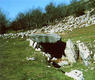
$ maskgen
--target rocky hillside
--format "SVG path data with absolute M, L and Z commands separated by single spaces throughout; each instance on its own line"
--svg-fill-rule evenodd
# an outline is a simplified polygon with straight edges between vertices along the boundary
M 0 37 L 6 36 L 6 38 L 10 38 L 11 36 L 11 38 L 22 37 L 23 39 L 24 36 L 28 36 L 32 34 L 33 33 L 64 33 L 64 31 L 71 31 L 76 28 L 80 28 L 89 26 L 95 24 L 95 14 L 91 15 L 94 10 L 95 12 L 95 9 L 90 10 L 92 11 L 87 11 L 86 14 L 78 17 L 71 16 L 67 17 L 61 21 L 59 23 L 56 19 L 56 24 L 54 25 L 44 26 L 43 28 L 39 29 L 29 30 L 25 32 L 21 32 L 13 34 L 13 33 L 6 34 L 2 35 L 0 35 Z
M 34 31 L 37 32 L 44 31 L 46 33 L 59 32 L 63 32 L 68 30 L 71 31 L 76 28 L 80 28 L 89 26 L 95 24 L 95 15 L 91 15 L 91 14 L 94 10 L 93 8 L 91 11 L 87 11 L 86 14 L 78 17 L 71 16 L 67 17 L 58 23 L 54 25 L 52 25 L 46 26 L 41 29 L 37 30 L 39 31 Z

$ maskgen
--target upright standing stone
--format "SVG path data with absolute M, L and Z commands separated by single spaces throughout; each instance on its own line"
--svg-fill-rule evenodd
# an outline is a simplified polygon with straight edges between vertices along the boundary
M 94 64 L 95 62 L 95 53 L 93 56 Z
M 69 62 L 71 63 L 75 63 L 76 61 L 77 55 L 76 54 L 75 47 L 72 41 L 70 39 L 66 42 L 66 46 L 65 53 L 67 57 Z
M 37 42 L 35 42 L 33 46 L 34 50 L 36 48 L 37 44 Z
M 91 58 L 90 54 L 91 54 L 88 48 L 83 42 L 77 41 L 77 45 L 79 49 L 80 58 L 81 57 L 85 65 L 88 66 L 90 62 L 89 61 Z
M 30 38 L 30 46 L 33 47 L 33 43 L 34 43 Z

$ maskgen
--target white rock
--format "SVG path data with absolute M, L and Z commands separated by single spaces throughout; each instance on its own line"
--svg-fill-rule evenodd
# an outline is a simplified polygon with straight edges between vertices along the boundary
M 43 56 L 46 56 L 48 61 L 50 60 L 51 56 L 50 54 L 43 52 Z
M 56 60 L 58 59 L 54 57 L 50 60 Z
M 88 61 L 91 59 L 90 55 L 91 53 L 86 45 L 82 42 L 78 43 L 77 44 L 77 45 L 79 49 L 79 54 L 83 61 L 86 66 L 88 66 L 90 62 Z
M 34 49 L 37 51 L 41 51 L 41 49 L 39 48 Z
M 42 52 L 42 53 L 44 57 L 46 53 L 44 52 Z
M 49 68 L 52 66 L 47 66 Z
M 36 48 L 37 44 L 37 42 L 34 42 L 33 48 Z
M 52 33 L 50 34 L 54 33 L 54 29 L 51 29 L 50 33 Z
M 77 54 L 76 56 L 75 48 L 73 43 L 70 39 L 66 42 L 66 46 L 65 53 L 67 57 L 69 62 L 74 63 L 76 62 Z
M 29 46 L 33 47 L 33 43 L 34 43 L 30 38 L 30 45 Z
M 51 56 L 52 55 L 48 54 L 46 55 L 48 62 L 50 60 Z
M 91 67 L 90 70 L 94 70 L 95 68 L 95 67 Z
M 26 39 L 26 41 L 30 41 L 30 39 Z
M 74 70 L 70 72 L 66 72 L 65 75 L 74 79 L 75 80 L 84 80 L 83 73 L 81 71 L 77 70 Z
M 67 62 L 69 61 L 61 61 L 57 64 L 61 66 L 62 66 L 70 64 Z
M 35 59 L 35 57 L 26 57 L 27 60 L 30 60 L 34 61 Z
M 95 53 L 93 57 L 93 58 L 95 62 Z

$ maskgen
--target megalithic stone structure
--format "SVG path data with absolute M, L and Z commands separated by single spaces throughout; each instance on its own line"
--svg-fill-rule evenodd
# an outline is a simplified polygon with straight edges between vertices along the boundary
M 72 63 L 76 63 L 77 54 L 76 53 L 74 44 L 70 39 L 66 42 L 66 46 L 65 53 L 67 57 L 69 62 Z
M 89 60 L 90 62 L 91 56 L 90 57 L 91 53 L 88 48 L 83 42 L 77 41 L 77 45 L 79 49 L 79 54 L 83 61 L 86 67 L 87 66 L 90 64 Z
M 30 36 L 30 40 L 31 38 L 34 42 L 41 43 L 54 43 L 61 40 L 61 37 L 57 34 L 33 34 Z

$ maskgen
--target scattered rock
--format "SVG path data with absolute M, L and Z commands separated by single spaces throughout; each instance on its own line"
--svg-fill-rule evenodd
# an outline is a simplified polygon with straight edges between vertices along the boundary
M 29 61 L 30 60 L 34 61 L 35 59 L 35 57 L 27 57 L 25 58 Z
M 41 49 L 40 48 L 36 48 L 35 51 L 41 51 Z
M 52 66 L 47 66 L 49 68 Z
M 87 72 L 89 70 L 87 69 L 83 71 Z
M 68 61 L 60 61 L 58 64 L 58 65 L 63 67 L 64 66 L 69 64 Z
M 90 70 L 94 70 L 95 68 L 95 67 L 91 67 Z
M 74 79 L 75 80 L 84 80 L 83 73 L 81 71 L 77 70 L 74 70 L 70 72 L 66 72 L 65 75 Z

